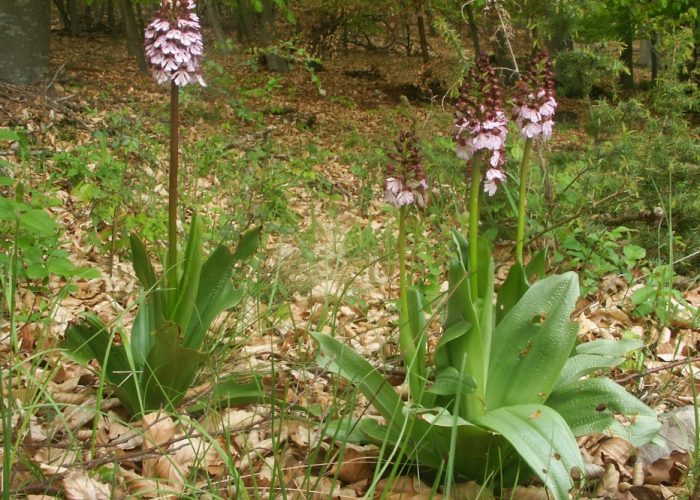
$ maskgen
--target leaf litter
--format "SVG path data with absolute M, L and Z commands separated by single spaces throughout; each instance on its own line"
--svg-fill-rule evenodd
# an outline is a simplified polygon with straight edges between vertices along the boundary
M 36 314 L 20 328 L 23 359 L 45 350 L 45 360 L 22 378 L 15 378 L 13 426 L 22 440 L 19 454 L 41 474 L 20 466 L 9 488 L 32 499 L 60 495 L 70 499 L 140 496 L 144 498 L 176 497 L 209 491 L 215 495 L 234 499 L 242 486 L 257 496 L 275 498 L 283 485 L 291 498 L 361 498 L 374 478 L 378 452 L 373 446 L 338 445 L 319 429 L 337 400 L 338 381 L 319 371 L 312 361 L 316 349 L 307 332 L 313 329 L 336 332 L 388 376 L 400 393 L 403 374 L 396 361 L 396 269 L 381 261 L 366 265 L 343 254 L 343 237 L 353 225 L 392 234 L 392 217 L 387 215 L 377 194 L 362 211 L 357 208 L 362 182 L 339 153 L 345 148 L 336 140 L 351 128 L 367 136 L 387 136 L 391 127 L 375 110 L 396 108 L 382 91 L 359 85 L 339 69 L 350 63 L 364 68 L 366 59 L 335 60 L 323 78 L 328 95 L 348 95 L 361 106 L 351 107 L 320 97 L 301 70 L 285 76 L 287 85 L 305 89 L 297 98 L 275 93 L 267 97 L 269 106 L 291 106 L 297 115 L 314 116 L 313 125 L 301 127 L 288 115 L 268 115 L 262 132 L 243 122 L 227 150 L 235 158 L 267 141 L 283 141 L 287 151 L 279 160 L 308 155 L 308 143 L 320 144 L 337 153 L 311 166 L 331 198 L 314 207 L 314 194 L 296 185 L 286 188 L 290 209 L 299 216 L 299 231 L 316 228 L 310 251 L 316 258 L 312 272 L 300 266 L 304 258 L 295 238 L 271 233 L 265 251 L 265 269 L 283 268 L 292 290 L 285 317 L 262 322 L 260 305 L 246 305 L 246 343 L 223 364 L 222 373 L 267 373 L 274 367 L 277 387 L 290 405 L 280 412 L 270 405 L 249 405 L 238 408 L 209 408 L 201 416 L 152 414 L 128 423 L 117 399 L 98 393 L 98 375 L 51 351 L 69 323 L 89 311 L 126 328 L 134 320 L 138 288 L 127 256 L 116 252 L 110 262 L 88 237 L 91 210 L 65 187 L 54 192 L 62 204 L 49 209 L 64 231 L 63 245 L 76 265 L 88 265 L 100 270 L 97 278 L 77 281 L 70 293 L 61 293 L 65 283 L 51 279 L 46 297 L 60 297 L 51 308 L 37 308 L 42 298 L 25 285 L 17 289 L 18 309 Z M 617 275 L 603 278 L 598 297 L 582 302 L 577 314 L 580 340 L 638 338 L 645 342 L 643 365 L 615 369 L 612 376 L 655 408 L 663 424 L 658 440 L 637 450 L 621 438 L 599 435 L 579 439 L 587 481 L 578 498 L 677 498 L 687 491 L 685 483 L 696 441 L 692 403 L 698 380 L 697 331 L 694 327 L 700 300 L 700 287 L 684 293 L 688 307 L 675 303 L 677 313 L 668 328 L 633 316 L 630 298 L 635 289 Z M 90 53 L 91 67 L 70 68 L 45 92 L 0 86 L 0 100 L 12 113 L 0 116 L 0 126 L 22 127 L 38 148 L 58 152 L 93 143 L 92 133 L 106 127 L 109 113 L 132 101 L 148 106 L 162 106 L 164 93 L 136 72 L 124 50 L 105 38 L 98 43 L 111 45 L 121 71 L 101 70 L 100 53 Z M 413 473 L 380 480 L 375 491 L 388 491 L 387 498 L 443 498 Z M 57 34 L 52 64 L 58 68 L 82 58 L 78 41 Z M 487 486 L 471 482 L 455 485 L 452 499 L 496 498 Z M 504 498 L 548 498 L 543 486 L 535 483 L 502 492 Z M 165 165 L 160 161 L 143 169 L 156 181 L 154 192 L 165 200 Z M 212 130 L 201 120 L 182 131 L 184 143 L 194 143 Z M 195 193 L 225 188 L 215 173 L 195 179 Z M 356 417 L 376 414 L 365 397 L 357 394 L 348 410 Z M 205 201 L 202 211 L 217 214 L 232 208 L 225 195 Z M 206 381 L 189 391 L 187 401 L 205 400 L 214 382 Z M 10 359 L 9 326 L 0 326 L 0 356 Z M 411 108 L 420 121 L 436 111 L 428 105 Z M 385 79 L 406 78 L 405 66 L 386 70 Z M 98 88 L 106 80 L 115 88 L 106 103 Z M 30 184 L 45 185 L 45 172 L 29 172 Z M 39 379 L 47 381 L 42 395 L 28 388 Z M 13 143 L 3 156 L 10 162 L 19 162 Z M 39 396 L 48 399 L 51 410 L 36 409 Z M 303 415 L 293 407 L 311 407 L 314 419 Z M 239 63 L 226 68 L 246 80 Z M 498 262 L 500 275 L 505 276 L 508 256 Z M 238 122 L 227 104 L 223 119 Z M 433 321 L 430 333 L 439 334 L 439 326 Z M 64 129 L 74 130 L 66 141 Z

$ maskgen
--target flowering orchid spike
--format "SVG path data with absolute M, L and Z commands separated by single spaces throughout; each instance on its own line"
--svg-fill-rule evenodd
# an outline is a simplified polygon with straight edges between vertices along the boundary
M 398 152 L 387 155 L 393 162 L 388 163 L 386 169 L 385 194 L 385 200 L 393 206 L 400 207 L 415 204 L 422 208 L 425 204 L 427 185 L 417 138 L 414 132 L 410 130 L 401 133 L 395 144 Z
M 508 119 L 503 111 L 499 78 L 485 55 L 479 59 L 471 69 L 460 91 L 460 95 L 456 107 L 454 133 L 454 139 L 456 143 L 456 154 L 461 159 L 469 161 L 478 150 L 486 150 L 483 157 L 488 160 L 484 190 L 490 195 L 495 194 L 498 184 L 506 179 L 503 167 L 505 160 L 505 143 L 508 131 L 507 125 Z
M 540 136 L 545 140 L 552 136 L 553 118 L 557 107 L 551 61 L 547 53 L 541 53 L 534 56 L 531 60 L 529 69 L 518 83 L 519 94 L 516 99 L 513 116 L 520 129 L 522 136 L 528 139 L 532 139 Z
M 173 82 L 180 87 L 194 83 L 206 86 L 202 76 L 201 65 L 201 58 L 203 54 L 203 45 L 200 27 L 199 18 L 195 11 L 195 0 L 164 0 L 161 7 L 145 30 L 145 53 L 147 61 L 151 67 L 154 78 L 159 84 Z

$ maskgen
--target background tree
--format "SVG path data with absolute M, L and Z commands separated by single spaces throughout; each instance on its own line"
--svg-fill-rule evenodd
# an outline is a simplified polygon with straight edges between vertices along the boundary
M 8 82 L 16 84 L 25 84 L 33 82 L 44 74 L 48 67 L 49 59 L 50 7 L 49 0 L 3 0 L 0 4 L 0 78 Z

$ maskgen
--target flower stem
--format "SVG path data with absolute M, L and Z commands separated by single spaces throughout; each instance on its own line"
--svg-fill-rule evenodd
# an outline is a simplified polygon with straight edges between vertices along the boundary
M 518 221 L 516 237 L 516 261 L 521 264 L 523 263 L 523 250 L 524 240 L 525 220 L 527 195 L 526 194 L 530 171 L 529 158 L 532 145 L 532 138 L 527 138 L 525 144 L 520 171 L 520 179 L 518 207 Z
M 470 189 L 469 212 L 469 228 L 468 232 L 469 246 L 469 268 L 470 282 L 472 293 L 472 297 L 476 298 L 478 295 L 478 277 L 477 272 L 478 250 L 477 252 L 478 234 L 480 193 L 481 189 L 481 156 L 478 151 L 473 157 L 472 174 Z
M 398 242 L 399 264 L 399 298 L 402 311 L 408 311 L 407 286 L 405 245 L 406 235 L 406 224 L 407 206 L 401 206 L 399 213 L 399 229 Z
M 166 277 L 167 286 L 170 290 L 174 290 L 177 286 L 177 216 L 178 194 L 178 145 L 179 139 L 178 135 L 179 123 L 179 87 L 172 81 L 171 86 L 170 121 L 170 158 L 169 181 L 168 227 L 168 247 Z

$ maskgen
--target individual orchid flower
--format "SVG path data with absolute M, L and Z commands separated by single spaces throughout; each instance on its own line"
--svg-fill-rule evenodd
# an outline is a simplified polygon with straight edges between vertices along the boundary
M 401 133 L 395 143 L 397 152 L 388 155 L 392 161 L 386 165 L 385 199 L 388 203 L 398 208 L 414 204 L 422 208 L 425 204 L 427 185 L 417 138 L 413 130 L 408 130 Z
M 180 88 L 194 82 L 206 87 L 201 70 L 201 58 L 203 54 L 203 45 L 199 18 L 195 11 L 195 2 L 191 0 L 163 0 L 163 4 L 145 30 L 145 54 L 155 80 L 160 84 L 172 82 Z
M 531 59 L 530 68 L 523 76 L 517 85 L 519 94 L 516 98 L 513 116 L 520 129 L 522 136 L 528 139 L 533 139 L 540 136 L 545 140 L 552 136 L 553 119 L 557 106 L 555 95 L 554 83 L 551 60 L 546 53 L 539 53 Z
M 454 130 L 454 139 L 456 143 L 456 154 L 461 159 L 470 161 L 478 151 L 484 150 L 483 157 L 488 165 L 484 187 L 485 192 L 492 196 L 496 191 L 499 183 L 505 181 L 506 177 L 502 167 L 505 160 L 504 150 L 508 129 L 508 120 L 502 108 L 500 84 L 498 76 L 486 57 L 481 57 L 471 69 L 460 91 L 460 95 L 456 107 L 456 116 Z

